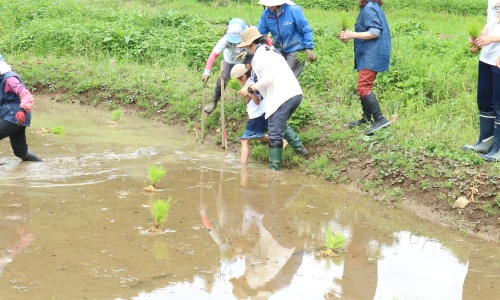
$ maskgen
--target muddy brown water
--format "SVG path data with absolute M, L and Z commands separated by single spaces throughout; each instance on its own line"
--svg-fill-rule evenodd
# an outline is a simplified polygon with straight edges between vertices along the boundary
M 112 113 L 82 106 L 56 103 L 47 98 L 39 98 L 37 104 L 32 126 L 28 131 L 29 148 L 43 158 L 44 163 L 21 163 L 12 155 L 8 140 L 1 140 L 0 146 L 0 299 L 485 299 L 500 299 L 500 252 L 498 244 L 486 242 L 420 219 L 409 213 L 385 207 L 348 188 L 327 183 L 294 171 L 274 172 L 252 161 L 247 168 L 240 167 L 238 153 L 227 153 L 209 143 L 197 145 L 193 136 L 173 128 L 125 114 L 116 126 L 108 125 Z M 143 233 L 152 225 L 148 206 L 149 200 L 170 197 L 175 201 L 164 227 L 165 233 L 153 235 Z M 347 236 L 346 251 L 337 257 L 326 258 L 316 255 L 322 250 L 327 227 Z M 158 183 L 159 190 L 152 195 L 141 190 L 147 185 L 147 169 L 153 163 L 162 164 L 168 171 L 166 178 Z M 40 128 L 51 128 L 64 125 L 65 133 L 61 135 L 37 133 Z

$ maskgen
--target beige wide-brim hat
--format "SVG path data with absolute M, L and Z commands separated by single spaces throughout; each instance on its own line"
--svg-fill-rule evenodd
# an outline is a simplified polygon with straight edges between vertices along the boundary
M 241 43 L 236 46 L 240 48 L 245 47 L 251 45 L 253 41 L 254 41 L 262 36 L 258 30 L 255 26 L 253 26 L 244 30 L 241 34 Z
M 269 6 L 276 6 L 283 5 L 285 2 L 285 0 L 261 0 L 257 3 L 260 5 Z

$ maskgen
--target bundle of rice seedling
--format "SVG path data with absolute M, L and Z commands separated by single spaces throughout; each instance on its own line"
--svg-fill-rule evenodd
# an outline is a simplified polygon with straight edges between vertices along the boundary
M 150 211 L 152 216 L 154 220 L 154 224 L 149 230 L 149 232 L 155 233 L 159 232 L 163 232 L 163 228 L 162 224 L 165 222 L 172 204 L 172 200 L 170 196 L 167 200 L 159 199 L 155 201 L 150 202 Z
M 228 88 L 234 90 L 234 91 L 238 91 L 241 90 L 242 86 L 238 81 L 236 78 L 233 78 L 228 81 L 227 86 Z
M 470 37 L 473 41 L 478 38 L 481 33 L 483 29 L 483 27 L 481 24 L 477 23 L 471 23 L 467 25 L 467 32 Z M 475 44 L 471 43 L 469 50 L 470 52 L 475 54 L 479 53 L 480 50 Z
M 154 192 L 156 191 L 155 184 L 160 180 L 166 175 L 166 171 L 161 165 L 157 165 L 153 164 L 148 169 L 148 178 L 151 184 L 147 187 L 143 188 L 144 191 L 149 192 Z

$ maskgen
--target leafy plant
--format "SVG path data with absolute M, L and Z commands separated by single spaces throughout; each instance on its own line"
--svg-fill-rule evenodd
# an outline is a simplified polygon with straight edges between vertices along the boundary
M 341 249 L 345 246 L 346 239 L 342 232 L 335 234 L 332 229 L 328 228 L 326 232 L 325 242 L 324 244 L 327 249 L 331 249 L 338 252 Z
M 60 125 L 58 126 L 57 126 L 49 130 L 49 133 L 59 135 L 59 134 L 63 134 L 65 130 L 64 131 L 64 126 Z
M 172 205 L 172 200 L 170 196 L 166 201 L 162 199 L 158 199 L 150 202 L 150 212 L 152 216 L 154 221 L 154 225 L 149 229 L 149 232 L 155 233 L 159 232 L 163 232 L 163 226 L 162 224 L 166 221 L 167 217 Z
M 155 192 L 156 190 L 155 186 L 157 182 L 163 178 L 166 174 L 166 170 L 160 165 L 152 164 L 148 169 L 148 177 L 150 184 L 148 187 L 143 188 L 144 191 L 149 192 Z
M 120 109 L 116 109 L 118 110 L 113 110 L 112 113 L 112 118 L 114 122 L 116 122 L 120 119 L 122 115 L 122 110 Z

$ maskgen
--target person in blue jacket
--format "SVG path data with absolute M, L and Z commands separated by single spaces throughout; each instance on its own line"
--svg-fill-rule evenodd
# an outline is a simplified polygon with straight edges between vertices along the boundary
M 15 155 L 25 161 L 33 161 L 37 162 L 43 161 L 29 150 L 26 140 L 26 127 L 30 126 L 31 116 L 31 109 L 34 102 L 33 97 L 20 78 L 3 59 L 2 55 L 0 55 L 0 140 L 9 137 L 11 146 Z
M 312 30 L 308 22 L 303 13 L 302 8 L 291 1 L 285 0 L 261 0 L 257 3 L 266 6 L 263 12 L 260 19 L 256 27 L 262 35 L 266 35 L 271 32 L 274 47 L 282 53 L 293 72 L 296 78 L 300 75 L 305 65 L 305 61 L 301 61 L 297 59 L 297 54 L 301 51 L 306 51 L 306 60 L 310 62 L 315 62 L 317 58 L 313 51 L 314 47 L 313 36 Z
M 371 135 L 375 132 L 390 125 L 390 123 L 383 115 L 380 109 L 377 99 L 372 90 L 374 81 L 378 73 L 388 70 L 390 61 L 391 41 L 390 30 L 384 12 L 381 7 L 383 0 L 358 0 L 360 11 L 355 26 L 355 32 L 347 31 L 341 31 L 340 38 L 346 42 L 354 38 L 355 69 L 358 71 L 357 92 L 360 97 L 363 113 L 361 120 L 349 122 L 349 127 L 354 127 L 366 124 L 371 124 L 371 127 L 365 131 L 365 135 Z

